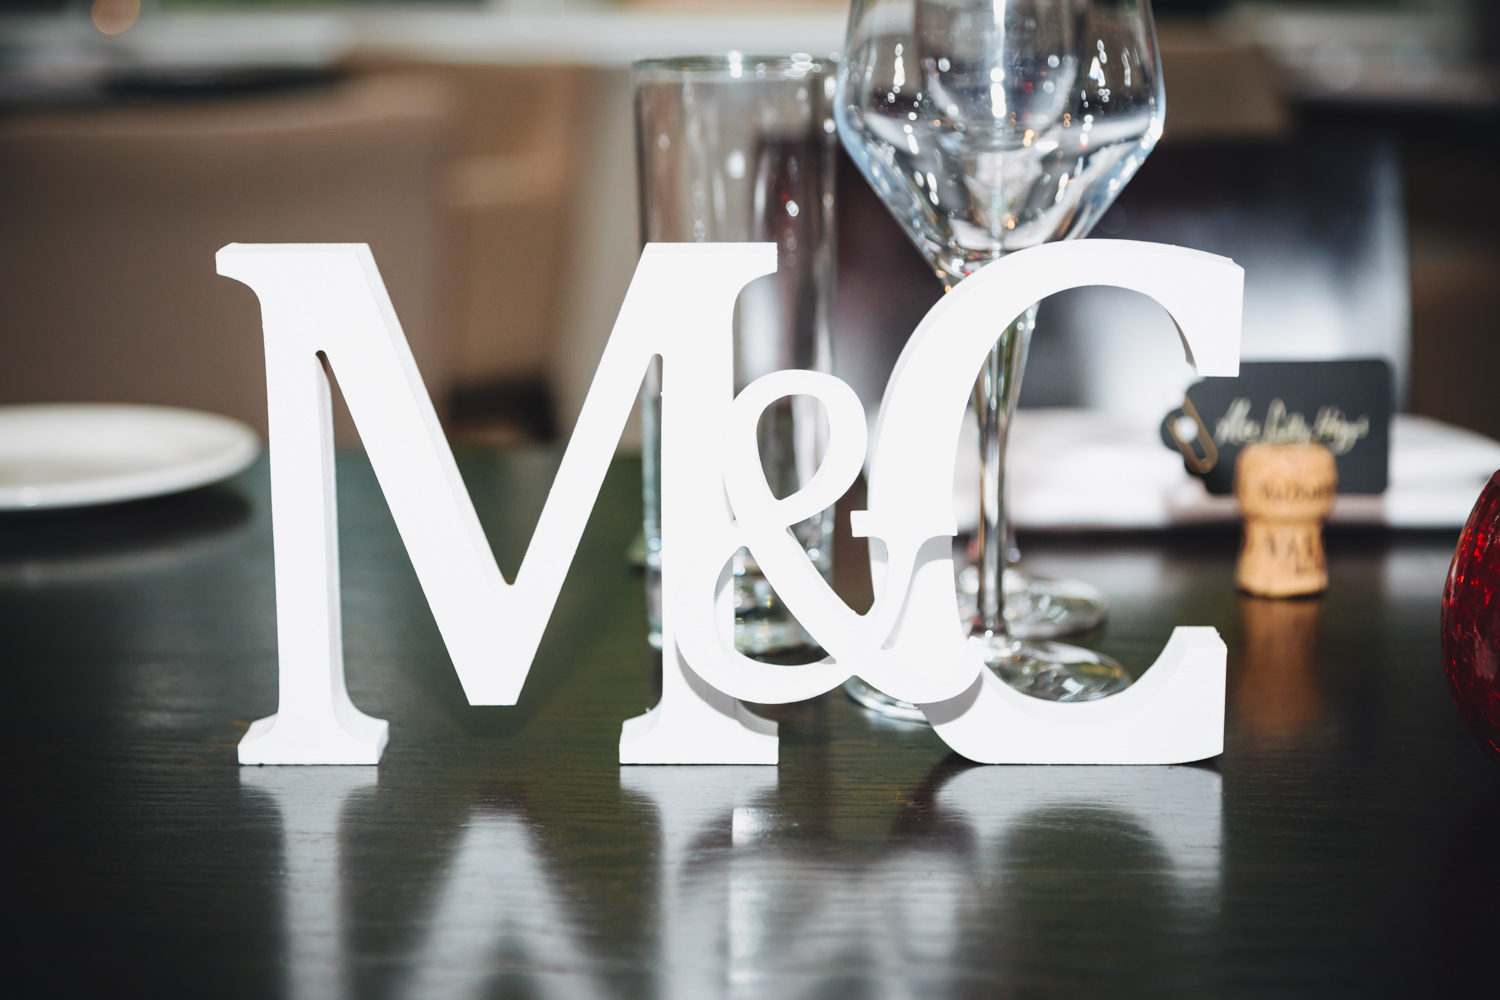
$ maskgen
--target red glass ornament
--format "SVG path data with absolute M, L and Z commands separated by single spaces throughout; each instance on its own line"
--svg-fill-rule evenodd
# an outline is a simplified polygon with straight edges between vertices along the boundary
M 1485 486 L 1462 532 L 1448 576 L 1442 606 L 1442 651 L 1453 700 L 1466 727 L 1485 751 L 1500 762 L 1500 471 Z

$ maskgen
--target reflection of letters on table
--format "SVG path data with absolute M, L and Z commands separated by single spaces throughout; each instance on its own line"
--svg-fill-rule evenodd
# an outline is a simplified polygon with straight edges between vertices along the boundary
M 687 769 L 668 767 L 621 768 L 621 789 L 646 800 L 654 808 L 659 834 L 654 892 L 659 941 L 658 967 L 672 971 L 661 996 L 686 1000 L 723 994 L 725 982 L 744 982 L 743 973 L 736 977 L 736 967 L 755 955 L 756 929 L 750 926 L 756 915 L 756 887 L 745 883 L 735 870 L 740 854 L 763 833 L 763 822 L 777 785 L 776 772 L 760 768 L 726 766 Z M 730 836 L 728 852 L 720 846 L 726 829 Z M 720 862 L 728 854 L 728 872 Z
M 244 768 L 240 770 L 240 785 L 270 795 L 280 813 L 284 847 L 284 922 L 288 959 L 288 995 L 294 1000 L 313 1000 L 349 996 L 345 941 L 343 886 L 345 882 L 340 846 L 345 804 L 354 793 L 375 789 L 376 769 L 317 767 L 289 769 Z
M 536 847 L 526 818 L 510 810 L 475 808 L 470 815 L 452 860 L 444 872 L 404 996 L 412 998 L 477 998 L 488 996 L 501 956 L 514 956 L 523 968 L 545 970 L 547 978 L 537 977 L 535 996 L 583 1000 L 610 995 L 590 972 L 586 938 L 569 914 L 564 898 Z
M 661 828 L 656 895 L 662 936 L 660 966 L 673 970 L 667 995 L 689 997 L 729 994 L 785 996 L 780 986 L 836 966 L 837 955 L 855 950 L 868 960 L 869 982 L 881 997 L 944 995 L 959 986 L 971 965 L 962 954 L 966 948 L 991 949 L 994 942 L 966 939 L 963 932 L 987 906 L 1011 911 L 1028 901 L 1011 898 L 1009 872 L 1026 864 L 1013 856 L 1026 837 L 1056 831 L 1059 812 L 1077 816 L 1099 850 L 1156 860 L 1156 870 L 1132 871 L 1122 877 L 1153 879 L 1164 893 L 1163 904 L 1194 920 L 1217 913 L 1219 905 L 1222 838 L 1222 791 L 1219 773 L 1195 767 L 992 767 L 964 769 L 938 786 L 926 834 L 895 832 L 863 860 L 834 862 L 817 851 L 801 852 L 777 822 L 774 780 L 758 781 L 750 769 L 622 769 L 622 787 L 653 802 Z M 1092 881 L 1118 876 L 1092 871 L 1078 875 Z
M 1041 298 L 1077 285 L 1110 284 L 1151 296 L 1176 320 L 1185 353 L 1204 376 L 1237 371 L 1243 272 L 1225 258 L 1152 244 L 1086 240 L 1018 251 L 987 266 L 942 299 L 915 330 L 892 375 L 871 443 L 853 390 L 828 374 L 775 371 L 733 395 L 732 315 L 740 290 L 775 267 L 775 244 L 652 244 L 644 252 L 514 585 L 500 575 L 368 248 L 362 245 L 230 245 L 219 253 L 220 272 L 251 285 L 261 301 L 266 341 L 281 692 L 278 714 L 255 722 L 239 747 L 242 763 L 375 763 L 385 748 L 387 725 L 356 710 L 343 683 L 328 365 L 338 379 L 468 699 L 476 705 L 516 703 L 646 368 L 656 355 L 663 358 L 661 475 L 664 673 L 661 702 L 622 729 L 621 763 L 775 764 L 775 725 L 749 713 L 738 699 L 778 704 L 815 697 L 857 675 L 894 697 L 920 703 L 949 746 L 977 762 L 1159 764 L 1203 759 L 1222 750 L 1225 650 L 1213 628 L 1178 628 L 1155 666 L 1125 693 L 1095 703 L 1051 704 L 1017 694 L 986 671 L 955 610 L 951 556 L 953 464 L 972 379 L 1005 323 Z M 855 532 L 870 538 L 876 603 L 862 616 L 840 601 L 785 529 L 842 496 L 864 465 L 869 447 L 869 509 L 854 515 Z M 750 660 L 734 650 L 728 563 L 747 546 L 790 611 L 830 655 L 817 663 L 786 668 Z M 786 395 L 816 398 L 829 418 L 828 454 L 810 483 L 786 498 L 771 497 L 754 447 L 756 422 L 764 408 Z
M 1217 771 L 1199 767 L 1048 768 L 994 767 L 968 769 L 947 782 L 936 796 L 942 810 L 963 818 L 987 850 L 1001 850 L 1008 834 L 1038 814 L 1051 809 L 1080 809 L 1096 815 L 1114 815 L 1140 827 L 1165 855 L 1177 889 L 1184 901 L 1217 903 L 1222 853 L 1222 779 Z
M 971 952 L 996 946 L 965 934 L 966 927 L 1032 920 L 1058 888 L 1049 884 L 1037 893 L 1016 880 L 1034 868 L 1027 853 L 1068 827 L 1090 836 L 1091 864 L 1071 876 L 1123 892 L 1144 880 L 1155 904 L 1196 923 L 1219 911 L 1223 795 L 1218 772 L 1196 767 L 974 767 L 943 777 L 941 764 L 922 827 L 895 826 L 884 839 L 831 858 L 823 845 L 783 826 L 776 771 L 749 767 L 622 767 L 621 791 L 649 806 L 657 841 L 642 906 L 649 910 L 651 966 L 661 971 L 654 992 L 664 997 L 825 995 L 842 984 L 821 979 L 850 951 L 864 956 L 871 995 L 885 997 L 945 995 L 960 987 L 975 965 Z M 469 809 L 449 854 L 414 901 L 423 935 L 412 943 L 411 967 L 398 996 L 457 998 L 488 995 L 501 977 L 534 996 L 587 998 L 614 995 L 611 968 L 561 869 L 546 855 L 526 807 L 475 805 Z M 241 769 L 241 784 L 271 797 L 281 818 L 285 850 L 284 922 L 288 951 L 288 993 L 295 998 L 351 997 L 353 921 L 345 889 L 354 882 L 339 846 L 351 840 L 349 797 L 375 786 L 371 770 L 349 768 Z M 811 981 L 810 989 L 789 994 L 790 983 Z

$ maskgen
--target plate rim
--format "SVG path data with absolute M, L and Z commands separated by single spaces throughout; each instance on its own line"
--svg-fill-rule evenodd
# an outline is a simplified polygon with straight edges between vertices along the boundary
M 259 434 L 245 422 L 226 415 L 198 409 L 154 404 L 84 402 L 72 403 L 0 404 L 0 422 L 8 415 L 31 411 L 77 414 L 81 411 L 123 411 L 148 412 L 156 416 L 216 424 L 227 432 L 225 445 L 217 454 L 148 471 L 103 476 L 50 484 L 0 486 L 0 512 L 21 512 L 98 506 L 162 496 L 207 486 L 238 474 L 254 462 L 263 449 Z M 27 490 L 36 492 L 27 498 Z

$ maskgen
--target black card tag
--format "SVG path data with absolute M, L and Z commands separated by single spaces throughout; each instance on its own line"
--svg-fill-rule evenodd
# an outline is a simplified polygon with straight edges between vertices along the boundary
M 1168 414 L 1160 428 L 1165 445 L 1182 452 L 1189 471 L 1202 477 L 1210 494 L 1230 494 L 1233 489 L 1234 464 L 1239 451 L 1249 443 L 1324 443 L 1336 457 L 1340 493 L 1382 493 L 1388 482 L 1389 429 L 1393 398 L 1391 368 L 1383 359 L 1242 363 L 1239 377 L 1206 379 L 1189 387 L 1183 407 Z

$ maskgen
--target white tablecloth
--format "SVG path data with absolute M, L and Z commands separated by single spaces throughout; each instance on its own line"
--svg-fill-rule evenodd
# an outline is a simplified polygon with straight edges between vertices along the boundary
M 1012 516 L 1017 527 L 1035 529 L 1147 529 L 1239 519 L 1234 497 L 1209 495 L 1199 479 L 1188 474 L 1178 453 L 1163 446 L 1157 425 L 1143 426 L 1097 411 L 1063 408 L 1018 410 L 1012 432 L 1009 486 Z M 1500 442 L 1427 417 L 1399 414 L 1393 420 L 1389 487 L 1383 495 L 1340 495 L 1330 518 L 1330 523 L 1383 525 L 1401 528 L 1461 528 L 1486 481 L 1500 466 Z M 971 422 L 959 451 L 955 488 L 955 511 L 961 529 L 971 530 L 976 523 L 978 468 L 976 431 Z

